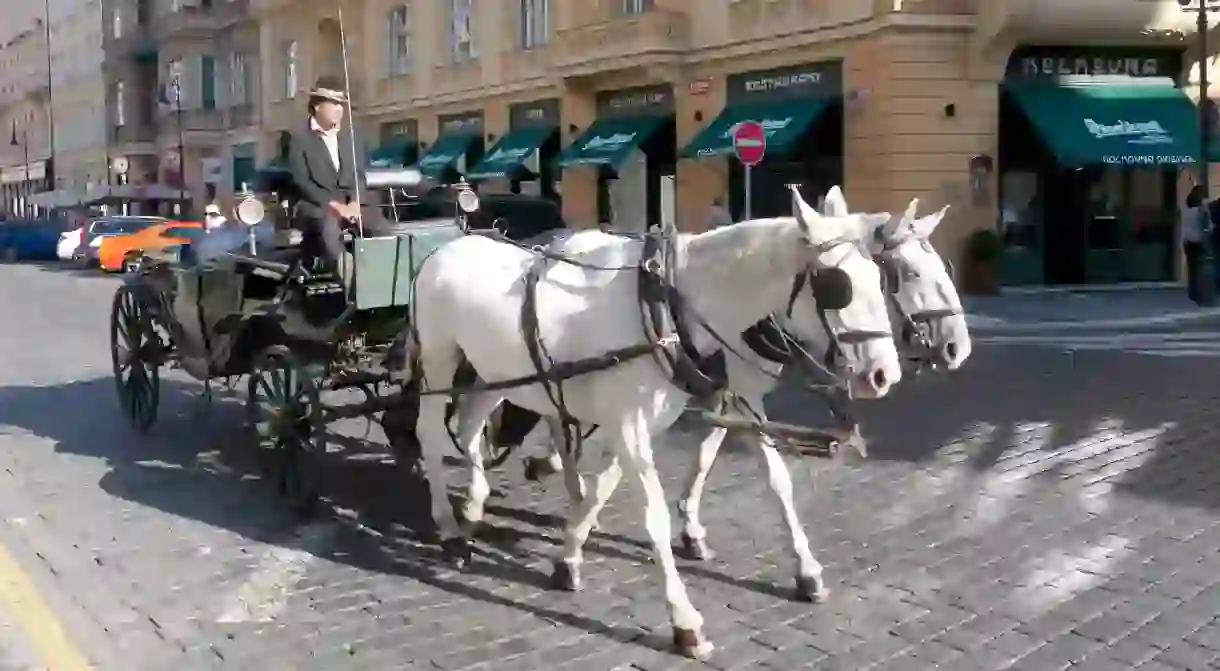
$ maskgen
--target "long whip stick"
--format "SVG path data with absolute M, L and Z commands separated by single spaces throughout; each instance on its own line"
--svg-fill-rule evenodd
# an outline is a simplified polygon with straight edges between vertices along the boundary
M 338 8 L 338 15 L 341 43 L 341 50 L 343 66 L 344 85 L 348 99 L 348 116 L 349 136 L 352 161 L 351 165 L 355 195 L 355 203 L 360 216 L 357 217 L 358 230 L 360 237 L 364 237 L 363 219 L 361 205 L 361 187 L 358 170 L 356 165 L 357 157 L 355 136 L 356 132 L 352 99 L 352 88 L 350 82 L 349 66 L 348 62 L 345 27 L 342 9 Z

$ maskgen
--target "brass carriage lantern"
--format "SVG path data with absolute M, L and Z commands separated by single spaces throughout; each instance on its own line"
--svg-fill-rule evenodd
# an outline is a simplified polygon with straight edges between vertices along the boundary
M 480 205 L 478 195 L 464 178 L 459 178 L 459 181 L 453 186 L 457 191 L 458 216 L 461 227 L 464 230 L 468 228 L 467 220 L 469 215 L 477 211 Z

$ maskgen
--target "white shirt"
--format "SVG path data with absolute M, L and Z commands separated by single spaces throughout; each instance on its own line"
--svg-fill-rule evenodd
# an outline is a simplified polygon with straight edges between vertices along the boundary
M 319 134 L 325 145 L 331 158 L 337 172 L 340 167 L 340 162 L 338 138 L 339 125 L 329 130 L 324 130 L 312 116 L 310 120 L 310 128 Z
M 1202 232 L 1200 224 L 1200 219 L 1199 208 L 1183 207 L 1180 211 L 1180 235 L 1182 243 L 1195 242 L 1200 242 L 1202 239 Z

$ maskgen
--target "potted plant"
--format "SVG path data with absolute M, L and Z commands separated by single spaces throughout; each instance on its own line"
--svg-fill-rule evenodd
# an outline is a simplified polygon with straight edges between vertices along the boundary
M 965 268 L 964 285 L 965 293 L 979 295 L 992 295 L 1000 293 L 999 268 L 1003 252 L 1003 242 L 995 231 L 988 229 L 980 229 L 971 233 L 967 239 L 965 251 L 966 261 Z

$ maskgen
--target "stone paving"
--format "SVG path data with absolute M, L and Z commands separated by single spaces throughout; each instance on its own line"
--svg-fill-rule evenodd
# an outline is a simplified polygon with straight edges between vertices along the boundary
M 871 442 L 870 460 L 845 464 L 790 458 L 799 507 L 816 556 L 826 567 L 832 598 L 820 606 L 792 602 L 792 563 L 757 459 L 735 446 L 726 448 L 711 477 L 703 515 L 717 559 L 679 564 L 717 650 L 707 664 L 683 660 L 664 650 L 669 630 L 659 579 L 649 561 L 638 505 L 626 487 L 612 501 L 590 541 L 584 593 L 557 593 L 544 588 L 565 504 L 559 481 L 546 488 L 522 484 L 515 459 L 498 472 L 475 562 L 462 573 L 442 567 L 429 540 L 424 491 L 372 446 L 329 455 L 325 486 L 335 511 L 304 527 L 295 525 L 260 478 L 261 467 L 238 438 L 240 409 L 222 397 L 208 410 L 199 399 L 199 385 L 171 376 L 163 381 L 162 420 L 149 436 L 137 438 L 117 411 L 104 333 L 114 282 L 28 266 L 0 266 L 0 362 L 0 508 L 6 517 L 0 541 L 26 566 L 80 647 L 103 669 L 488 669 L 660 670 L 665 669 L 1029 669 L 1220 669 L 1220 460 L 1215 455 L 1220 376 L 1206 374 L 1205 359 L 1144 357 L 1119 351 L 1065 353 L 1036 348 L 981 345 L 965 369 L 951 376 L 918 378 L 862 411 Z M 697 436 L 677 433 L 666 438 L 657 458 L 672 500 Z M 816 421 L 818 404 L 789 391 L 778 395 L 771 409 L 779 419 Z M 363 436 L 363 422 L 339 427 L 345 436 Z

